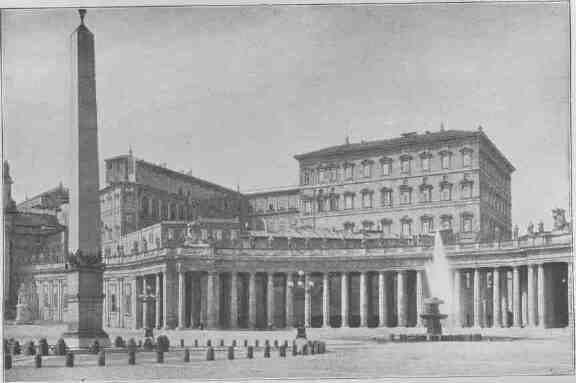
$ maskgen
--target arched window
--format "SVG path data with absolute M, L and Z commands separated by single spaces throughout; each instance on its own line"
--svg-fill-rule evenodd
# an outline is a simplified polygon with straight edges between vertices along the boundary
M 430 216 L 426 216 L 426 215 L 421 217 L 421 233 L 423 234 L 432 233 L 434 229 L 433 224 L 433 218 Z
M 352 233 L 354 229 L 355 224 L 352 222 L 345 222 L 343 225 L 345 231 L 349 233 Z
M 442 169 L 450 169 L 451 167 L 451 161 L 452 153 L 449 151 L 445 150 L 440 152 L 441 166 Z
M 393 161 L 392 159 L 387 157 L 384 157 L 380 159 L 381 167 L 381 175 L 384 176 L 388 176 L 392 175 L 392 165 Z
M 365 220 L 362 222 L 362 226 L 363 230 L 368 231 L 372 230 L 375 223 L 369 220 Z
M 473 231 L 473 214 L 468 212 L 464 212 L 466 213 L 462 213 L 461 220 L 461 231 L 465 233 L 468 233 Z
M 447 215 L 443 215 L 440 217 L 441 221 L 441 225 L 443 230 L 451 230 L 452 228 L 452 215 L 446 214 Z
M 472 165 L 472 158 L 473 150 L 469 148 L 463 148 L 462 150 L 461 148 L 462 160 L 462 166 L 465 167 L 471 167 Z
M 385 218 L 380 221 L 381 225 L 381 230 L 383 233 L 383 234 L 387 236 L 391 235 L 392 231 L 392 220 Z
M 430 171 L 431 169 L 431 162 L 432 154 L 429 152 L 424 152 L 420 154 L 420 158 L 421 166 L 422 171 Z
M 406 185 L 406 184 L 401 186 L 399 190 L 400 194 L 400 204 L 404 205 L 409 204 L 411 204 L 412 198 L 412 188 Z
M 411 223 L 412 225 L 412 219 L 408 217 L 403 217 L 401 220 L 401 235 L 404 237 L 408 237 L 412 235 L 412 228 Z
M 408 155 L 404 155 L 400 157 L 401 165 L 401 173 L 404 174 L 410 174 L 411 170 L 411 165 L 412 157 Z
M 344 196 L 344 208 L 345 210 L 349 210 L 354 209 L 354 194 L 352 193 L 345 193 Z

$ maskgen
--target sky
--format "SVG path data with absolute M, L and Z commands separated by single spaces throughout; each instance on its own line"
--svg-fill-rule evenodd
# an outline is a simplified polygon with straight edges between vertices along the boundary
M 446 129 L 473 130 L 480 126 L 518 170 L 512 175 L 512 221 L 524 229 L 529 221 L 552 224 L 551 208 L 569 208 L 569 24 L 568 3 L 512 4 L 416 4 L 336 6 L 265 6 L 89 9 L 85 22 L 95 35 L 101 172 L 104 158 L 127 153 L 131 146 L 137 157 L 177 170 L 192 171 L 193 175 L 232 188 L 245 190 L 298 184 L 297 154 L 343 143 L 348 134 L 352 142 L 395 137 L 406 132 Z M 70 35 L 80 21 L 75 9 L 5 11 L 2 21 L 4 158 L 10 161 L 14 196 L 17 202 L 62 183 L 69 184 Z

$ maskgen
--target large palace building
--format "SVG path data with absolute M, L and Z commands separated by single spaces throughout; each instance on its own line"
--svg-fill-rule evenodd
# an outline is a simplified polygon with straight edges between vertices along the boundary
M 105 185 L 100 191 L 100 231 L 89 238 L 99 245 L 104 268 L 103 287 L 104 300 L 103 321 L 104 327 L 181 329 L 186 328 L 281 328 L 302 324 L 313 327 L 418 327 L 425 297 L 430 297 L 431 282 L 426 270 L 432 258 L 435 232 L 443 239 L 451 288 L 439 297 L 448 303 L 442 308 L 454 327 L 564 327 L 574 323 L 572 228 L 561 209 L 554 210 L 554 227 L 546 231 L 542 223 L 535 229 L 531 224 L 523 234 L 511 221 L 511 175 L 515 169 L 483 131 L 440 130 L 435 132 L 411 133 L 395 138 L 335 146 L 296 156 L 300 169 L 300 185 L 246 194 L 137 158 L 132 152 L 105 160 Z M 68 302 L 75 302 L 67 281 L 69 254 L 73 193 L 61 185 L 18 204 L 11 198 L 12 175 L 5 162 L 3 184 L 5 295 L 6 318 L 18 321 L 65 321 Z M 92 45 L 79 50 L 80 60 L 93 57 Z M 79 160 L 74 165 L 98 170 L 97 160 L 87 164 Z M 96 151 L 97 135 L 93 134 L 92 142 L 82 143 Z

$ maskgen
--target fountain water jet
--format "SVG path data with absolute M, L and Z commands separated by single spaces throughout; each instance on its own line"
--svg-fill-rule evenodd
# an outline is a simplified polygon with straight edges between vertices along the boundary
M 454 317 L 454 309 L 452 300 L 453 290 L 452 275 L 446 255 L 440 230 L 437 230 L 435 234 L 433 253 L 432 260 L 428 262 L 425 266 L 429 296 L 428 301 L 433 300 L 434 304 L 439 305 L 444 303 L 444 310 L 447 315 L 442 315 L 443 323 L 444 328 L 449 323 L 443 318 L 447 318 L 452 321 Z M 426 304 L 427 309 L 430 305 Z

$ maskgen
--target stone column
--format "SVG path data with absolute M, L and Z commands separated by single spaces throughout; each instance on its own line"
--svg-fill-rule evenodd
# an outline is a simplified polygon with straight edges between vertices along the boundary
M 521 305 L 520 298 L 521 300 L 520 287 L 520 280 L 519 267 L 514 265 L 513 270 L 513 321 L 514 327 L 521 327 Z
M 384 271 L 380 271 L 378 277 L 379 277 L 378 282 L 378 296 L 379 318 L 379 326 L 384 327 L 388 325 L 387 316 L 387 307 L 386 284 L 386 276 Z
M 454 286 L 453 293 L 454 291 L 453 298 L 453 305 L 452 312 L 454 316 L 452 323 L 453 327 L 462 327 L 461 314 L 462 310 L 461 303 L 461 273 L 459 269 L 454 269 L 453 274 L 454 281 L 453 286 Z
M 304 315 L 305 327 L 311 327 L 311 298 L 310 275 L 309 273 L 305 273 L 305 290 L 304 311 Z
M 348 317 L 349 313 L 348 304 L 348 276 L 346 272 L 342 272 L 341 277 L 341 314 L 342 318 L 341 319 L 341 327 L 349 327 Z
M 574 301 L 574 293 L 573 289 L 574 283 L 574 270 L 573 259 L 567 262 L 567 285 L 568 293 L 567 291 L 568 305 L 568 328 L 572 329 L 571 333 L 574 334 L 573 329 L 574 331 L 574 305 L 572 304 Z
M 57 322 L 62 320 L 62 280 L 58 278 L 57 283 L 57 303 L 56 307 L 57 313 L 56 318 Z
M 161 322 L 160 317 L 163 307 L 167 306 L 166 301 L 167 303 L 166 296 L 166 292 L 165 290 L 161 296 L 160 291 L 160 277 L 161 273 L 156 273 L 155 278 L 155 298 L 156 296 L 155 305 L 155 327 L 159 329 L 161 326 Z M 164 328 L 166 328 L 166 310 L 164 309 L 163 315 L 162 319 L 164 323 Z M 164 274 L 164 281 L 166 278 L 166 274 Z M 166 283 L 164 283 L 164 290 L 166 286 Z
M 500 296 L 500 274 L 498 268 L 493 268 L 493 276 L 492 280 L 493 284 L 493 288 L 492 292 L 493 292 L 492 300 L 493 312 L 493 322 L 492 327 L 499 328 L 497 327 L 502 327 L 501 309 Z
M 275 310 L 274 299 L 274 274 L 270 271 L 267 275 L 267 324 L 268 328 L 274 328 L 274 314 Z
M 238 292 L 237 273 L 233 271 L 231 274 L 230 293 L 230 327 L 233 329 L 238 327 Z
M 529 264 L 527 267 L 527 292 L 528 324 L 531 328 L 536 326 L 537 317 L 536 296 L 536 288 L 534 271 L 536 266 Z
M 537 269 L 537 297 L 538 303 L 537 301 L 538 311 L 538 326 L 544 328 L 546 324 L 546 319 L 545 321 L 546 316 L 545 287 L 544 285 L 545 281 L 544 268 L 544 264 L 538 264 Z
M 183 329 L 185 326 L 185 286 L 186 288 L 185 279 L 185 272 L 180 265 L 178 272 L 178 328 Z
M 253 271 L 249 275 L 249 328 L 256 328 L 256 275 Z
M 324 273 L 323 276 L 323 327 L 330 327 L 330 301 L 329 278 L 329 273 Z
M 189 292 L 188 302 L 190 309 L 190 327 L 193 328 L 195 327 L 195 323 L 194 318 L 197 308 L 195 304 L 196 294 L 194 280 L 194 273 L 190 271 L 189 276 L 190 289 Z
M 132 326 L 133 330 L 138 328 L 138 321 L 137 317 L 138 307 L 138 291 L 137 287 L 138 283 L 137 281 L 137 277 L 134 277 L 131 281 L 131 303 L 130 301 L 131 306 L 132 322 L 133 320 Z
M 147 294 L 144 296 L 146 297 L 142 302 L 142 326 L 143 328 L 147 328 L 151 325 L 149 322 L 148 317 L 148 313 L 150 302 L 147 295 L 148 285 L 147 281 L 145 277 L 143 277 L 143 294 Z
M 293 295 L 294 281 L 292 273 L 287 273 L 286 276 L 285 292 L 286 296 L 286 327 L 294 327 L 294 316 Z
M 208 312 L 207 319 L 207 327 L 213 329 L 218 327 L 219 320 L 218 315 L 218 306 L 219 302 L 218 295 L 218 290 L 217 286 L 219 282 L 218 273 L 214 272 L 209 272 L 207 282 L 207 308 Z
M 474 317 L 473 315 L 474 321 L 473 326 L 479 328 L 481 325 L 481 313 L 480 284 L 480 269 L 473 269 L 473 305 Z
M 125 283 L 125 279 L 123 278 L 119 278 L 118 281 L 118 288 L 119 292 L 118 301 L 118 308 L 119 316 L 118 325 L 121 329 L 125 327 L 124 323 L 125 317 L 125 289 L 124 285 Z
M 424 298 L 423 285 L 423 270 L 416 270 L 416 307 L 417 327 L 423 327 L 423 321 L 420 315 L 423 311 L 423 302 Z
M 397 319 L 398 317 L 397 324 L 398 327 L 406 327 L 406 301 L 405 286 L 405 282 L 406 270 L 401 270 L 397 272 Z
M 368 309 L 367 298 L 366 284 L 367 280 L 367 273 L 364 271 L 360 273 L 360 300 L 359 298 L 360 304 L 360 327 L 367 327 L 367 314 Z

